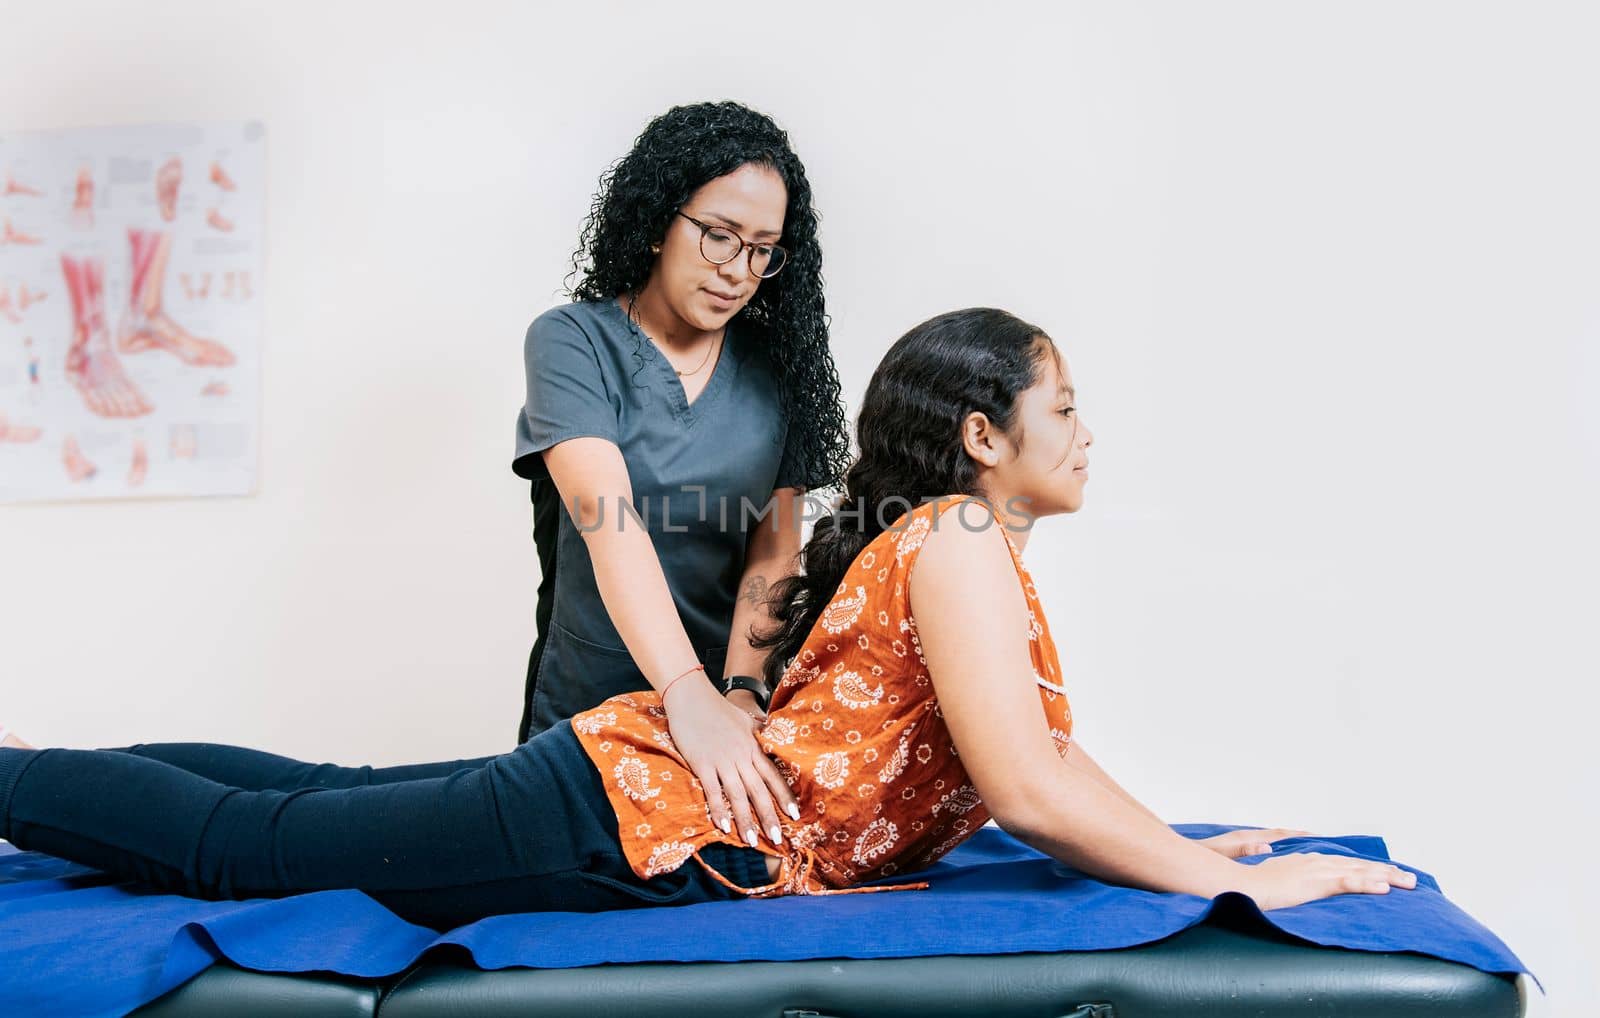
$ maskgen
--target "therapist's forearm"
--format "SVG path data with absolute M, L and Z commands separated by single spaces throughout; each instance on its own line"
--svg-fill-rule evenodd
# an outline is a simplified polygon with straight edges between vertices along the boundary
M 767 651 L 753 647 L 750 642 L 750 631 L 764 632 L 772 627 L 775 621 L 766 606 L 766 599 L 771 586 L 792 571 L 792 561 L 781 557 L 773 557 L 766 560 L 748 562 L 735 607 L 725 668 L 725 675 L 744 675 L 760 677 Z
M 653 688 L 659 690 L 699 661 L 682 622 L 651 539 L 646 531 L 630 522 L 623 527 L 608 524 L 582 535 L 590 553 L 597 588 L 611 621 L 640 671 Z
M 760 678 L 768 651 L 752 647 L 750 640 L 752 628 L 759 634 L 770 630 L 775 623 L 766 603 L 771 587 L 797 570 L 801 548 L 801 521 L 803 514 L 803 488 L 779 488 L 772 493 L 772 514 L 760 522 L 748 537 L 745 565 L 734 609 L 724 675 L 746 675 Z

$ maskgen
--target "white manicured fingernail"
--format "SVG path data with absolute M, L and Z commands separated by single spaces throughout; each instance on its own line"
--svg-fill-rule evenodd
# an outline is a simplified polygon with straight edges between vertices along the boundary
M 781 828 L 777 825 L 773 825 L 769 830 L 769 835 L 770 839 L 774 845 L 778 845 L 782 843 Z
M 748 828 L 745 833 L 745 838 L 748 844 L 753 848 L 757 847 L 759 842 L 759 837 L 755 828 Z
M 791 819 L 798 821 L 801 817 L 798 805 L 792 803 L 787 806 L 787 812 Z
M 724 817 L 719 823 L 721 830 L 726 834 L 731 832 L 731 821 Z

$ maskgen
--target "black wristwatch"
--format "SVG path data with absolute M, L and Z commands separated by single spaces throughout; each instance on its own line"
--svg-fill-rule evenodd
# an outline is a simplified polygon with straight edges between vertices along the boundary
M 730 675 L 723 678 L 723 692 L 725 696 L 736 689 L 747 690 L 753 695 L 762 711 L 766 713 L 770 699 L 770 694 L 764 682 L 755 677 L 747 675 Z

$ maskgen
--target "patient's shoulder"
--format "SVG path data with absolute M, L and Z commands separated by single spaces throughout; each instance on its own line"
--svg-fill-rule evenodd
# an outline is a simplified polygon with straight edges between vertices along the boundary
M 963 597 L 979 604 L 1017 588 L 1017 568 L 1003 524 L 984 500 L 966 496 L 950 496 L 925 508 L 926 531 L 921 539 L 916 566 L 911 572 L 910 585 L 913 599 L 932 597 Z

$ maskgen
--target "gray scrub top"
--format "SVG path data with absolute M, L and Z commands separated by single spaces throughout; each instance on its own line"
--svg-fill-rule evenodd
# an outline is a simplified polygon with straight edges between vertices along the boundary
M 767 507 L 774 488 L 804 483 L 786 440 L 777 382 L 766 352 L 736 318 L 730 322 L 713 374 L 692 405 L 670 363 L 614 300 L 576 302 L 543 312 L 529 327 L 525 344 L 527 401 L 518 418 L 514 472 L 532 481 L 536 520 L 554 518 L 554 540 L 540 541 L 540 645 L 530 666 L 530 737 L 613 695 L 651 688 L 624 645 L 601 600 L 585 540 L 553 485 L 539 452 L 568 439 L 590 435 L 611 441 L 621 450 L 631 483 L 634 509 L 645 524 L 690 643 L 712 679 L 722 676 L 748 533 L 764 523 L 754 515 Z M 604 493 L 602 527 L 616 528 L 622 493 Z

